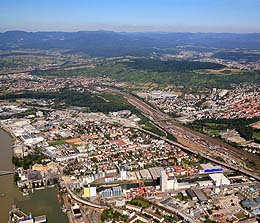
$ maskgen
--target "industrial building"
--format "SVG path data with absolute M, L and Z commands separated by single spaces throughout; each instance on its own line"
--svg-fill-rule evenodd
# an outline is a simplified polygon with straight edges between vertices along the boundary
M 47 218 L 46 215 L 43 215 L 34 217 L 30 214 L 28 215 L 22 211 L 14 205 L 9 213 L 9 223 L 45 223 L 47 222 Z
M 221 173 L 223 172 L 223 168 L 219 166 L 216 166 L 210 163 L 205 163 L 207 164 L 203 164 L 199 165 L 202 167 L 202 170 L 200 170 L 200 173 L 203 174 L 217 173 Z
M 195 189 L 194 191 L 193 189 L 194 194 L 195 194 L 200 202 L 204 202 L 208 201 L 208 199 L 204 192 L 203 191 L 199 189 Z
M 161 191 L 164 192 L 168 189 L 167 183 L 168 181 L 168 177 L 165 171 L 163 171 L 165 170 L 161 171 L 160 184 Z
M 141 171 L 140 169 L 140 174 L 143 180 L 151 180 L 152 178 L 152 177 L 149 171 L 147 170 L 149 169 L 142 169 Z
M 196 201 L 197 199 L 197 197 L 193 191 L 194 190 L 191 190 L 190 188 L 186 190 L 187 195 L 192 199 L 190 200 Z
M 80 206 L 77 204 L 75 204 L 71 206 L 72 213 L 75 218 L 79 218 L 82 217 L 81 211 L 80 210 Z
M 115 187 L 107 188 L 102 191 L 101 192 L 101 197 L 103 198 L 107 198 L 118 197 L 122 196 L 122 190 L 121 186 L 117 186 Z
M 44 141 L 43 137 L 37 137 L 36 135 L 32 134 L 24 134 L 20 136 L 19 136 L 22 141 L 23 141 L 25 145 L 33 145 L 41 142 Z
M 87 186 L 89 187 L 85 187 L 84 190 L 84 197 L 87 198 L 96 197 L 97 196 L 96 187 L 94 186 Z
M 193 186 L 197 186 L 197 182 L 178 182 L 177 178 L 174 176 L 168 176 L 164 170 L 162 172 L 161 170 L 160 185 L 161 191 L 164 192 L 167 190 L 184 190 L 192 187 Z
M 210 174 L 209 176 L 215 186 L 218 187 L 222 185 L 230 185 L 230 183 L 229 179 L 226 179 L 228 178 L 224 176 L 223 173 L 216 173 L 214 174 Z
M 153 168 L 148 168 L 149 171 L 151 175 L 153 180 L 156 181 L 160 178 L 161 172 L 162 171 L 164 170 L 163 167 L 151 167 Z

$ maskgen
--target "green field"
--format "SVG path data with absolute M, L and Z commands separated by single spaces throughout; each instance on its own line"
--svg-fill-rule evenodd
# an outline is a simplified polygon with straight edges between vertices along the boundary
M 138 198 L 133 198 L 135 199 L 132 199 L 129 203 L 133 205 L 139 206 L 143 208 L 147 208 L 151 205 L 149 203 L 143 200 Z
M 138 61 L 134 60 L 131 62 L 125 62 L 121 60 L 117 60 L 107 61 L 92 68 L 86 68 L 71 70 L 59 70 L 36 73 L 42 76 L 58 76 L 62 77 L 67 76 L 73 76 L 102 77 L 106 76 L 121 82 L 129 82 L 135 84 L 141 84 L 154 83 L 161 87 L 165 87 L 168 85 L 181 85 L 186 87 L 186 89 L 191 87 L 196 89 L 216 87 L 221 88 L 229 88 L 231 83 L 236 84 L 251 82 L 254 83 L 260 83 L 259 73 L 255 71 L 242 71 L 229 69 L 230 73 L 221 72 L 224 68 L 213 65 L 210 70 L 207 68 L 212 66 L 192 64 L 184 61 L 176 63 L 176 61 L 168 64 L 161 64 L 162 62 L 158 60 L 145 60 L 144 66 Z M 185 63 L 187 63 L 187 68 L 185 68 Z
M 253 134 L 253 138 L 257 140 L 260 140 L 260 132 L 258 131 L 259 132 L 254 132 Z
M 49 146 L 53 146 L 58 145 L 66 144 L 66 142 L 62 140 L 58 140 L 54 141 L 48 142 Z

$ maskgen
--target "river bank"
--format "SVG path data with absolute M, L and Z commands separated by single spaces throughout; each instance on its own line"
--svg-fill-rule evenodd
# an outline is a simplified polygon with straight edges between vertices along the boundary
M 17 200 L 18 200 L 22 198 L 22 196 L 15 184 L 14 181 L 13 175 L 8 175 L 4 176 L 0 176 L 0 195 L 4 194 L 4 196 L 0 198 L 0 202 L 1 206 L 0 211 L 0 222 L 8 222 L 8 213 L 10 210 L 16 199 Z M 8 133 L 1 129 L 0 130 L 0 170 L 13 170 L 14 167 L 12 163 L 12 159 L 13 151 L 12 152 L 13 141 L 11 137 Z
M 57 198 L 57 190 L 55 187 L 51 188 L 46 188 L 42 190 L 37 190 L 33 193 L 27 196 L 23 196 L 15 184 L 13 175 L 0 176 L 0 195 L 4 195 L 0 197 L 0 202 L 1 206 L 0 211 L 0 223 L 8 222 L 8 213 L 14 203 L 19 208 L 26 213 L 31 212 L 34 216 L 46 214 L 47 215 L 49 223 L 64 223 L 68 222 L 66 214 L 62 212 L 59 204 Z M 6 132 L 2 129 L 0 129 L 0 170 L 13 170 L 14 166 L 12 162 L 13 151 L 12 148 L 15 141 L 10 134 Z

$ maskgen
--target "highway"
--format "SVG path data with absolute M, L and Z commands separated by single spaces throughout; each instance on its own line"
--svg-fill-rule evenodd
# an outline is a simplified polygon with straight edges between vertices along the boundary
M 122 95 L 127 101 L 141 111 L 145 116 L 149 118 L 159 127 L 170 134 L 172 134 L 177 137 L 178 142 L 176 142 L 169 140 L 164 137 L 159 137 L 187 151 L 192 153 L 199 154 L 204 158 L 233 170 L 238 171 L 250 177 L 252 177 L 260 181 L 260 170 L 252 170 L 246 167 L 245 164 L 246 159 L 259 163 L 259 157 L 257 156 L 231 146 L 217 139 L 212 138 L 203 134 L 190 129 L 181 125 L 168 115 L 157 109 L 140 99 L 134 96 L 127 92 L 115 89 L 109 88 L 108 90 L 111 92 Z M 216 159 L 216 157 L 220 157 L 221 159 Z

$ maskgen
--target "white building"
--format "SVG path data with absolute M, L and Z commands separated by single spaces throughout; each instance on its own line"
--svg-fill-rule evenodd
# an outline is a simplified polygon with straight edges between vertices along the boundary
M 121 170 L 120 173 L 120 179 L 123 180 L 127 180 L 128 178 L 127 171 L 123 170 Z
M 96 187 L 95 186 L 91 186 L 90 189 L 90 197 L 96 197 L 97 196 Z
M 161 171 L 160 182 L 160 187 L 162 192 L 164 192 L 168 189 L 167 186 L 168 177 L 165 171 L 163 171 L 165 170 Z
M 214 174 L 210 174 L 209 176 L 211 180 L 212 180 L 214 185 L 218 187 L 222 185 L 230 185 L 230 181 L 221 173 L 216 173 Z

